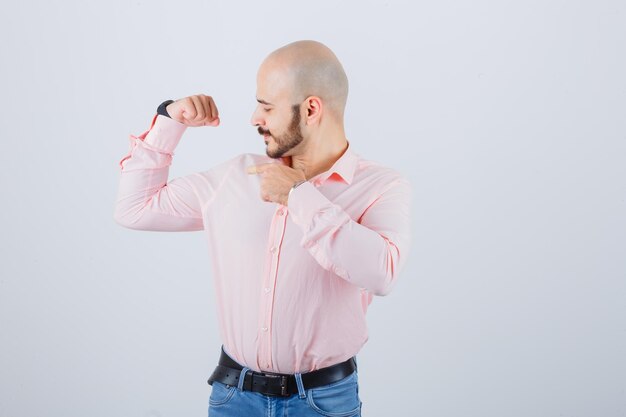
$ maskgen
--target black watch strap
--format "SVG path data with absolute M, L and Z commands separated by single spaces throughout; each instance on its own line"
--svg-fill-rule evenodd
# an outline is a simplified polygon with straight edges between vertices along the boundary
M 160 104 L 157 109 L 157 114 L 158 114 L 171 118 L 166 109 L 166 107 L 170 104 L 174 102 L 174 100 L 167 100 Z

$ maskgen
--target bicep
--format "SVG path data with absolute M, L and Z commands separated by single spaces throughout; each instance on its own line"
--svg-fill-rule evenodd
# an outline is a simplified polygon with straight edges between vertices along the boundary
M 174 178 L 163 185 L 148 186 L 143 189 L 135 189 L 131 194 L 124 194 L 122 189 L 118 200 L 115 220 L 124 227 L 137 230 L 160 231 L 196 231 L 203 230 L 202 207 L 194 182 L 194 177 L 198 174 L 192 174 L 187 176 Z M 154 172 L 138 172 L 139 175 L 154 175 Z M 147 180 L 143 184 L 149 184 L 153 181 Z

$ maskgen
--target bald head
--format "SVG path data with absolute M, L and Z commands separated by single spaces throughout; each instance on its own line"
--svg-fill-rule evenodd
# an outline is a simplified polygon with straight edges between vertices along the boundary
M 291 91 L 293 103 L 298 103 L 310 96 L 316 96 L 320 98 L 328 112 L 342 119 L 348 95 L 348 80 L 341 64 L 333 52 L 320 42 L 306 40 L 294 42 L 277 49 L 266 58 L 259 69 L 259 73 L 269 78 L 273 78 L 274 82 Z

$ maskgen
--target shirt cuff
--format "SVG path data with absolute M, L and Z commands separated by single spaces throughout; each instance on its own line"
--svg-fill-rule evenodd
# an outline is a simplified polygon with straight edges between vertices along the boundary
M 154 119 L 150 130 L 143 141 L 152 147 L 168 153 L 173 153 L 187 127 L 186 125 L 175 120 L 162 115 L 156 115 Z
M 294 188 L 287 202 L 289 212 L 294 222 L 302 228 L 305 232 L 309 230 L 315 217 L 321 213 L 338 215 L 341 210 L 321 193 L 317 189 L 312 183 L 308 181 Z

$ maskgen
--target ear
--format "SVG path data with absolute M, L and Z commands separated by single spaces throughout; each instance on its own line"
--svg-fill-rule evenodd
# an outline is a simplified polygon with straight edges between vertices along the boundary
M 320 123 L 323 111 L 323 106 L 322 101 L 319 97 L 315 96 L 310 96 L 304 101 L 306 113 L 306 117 L 305 121 L 307 125 L 314 125 Z

